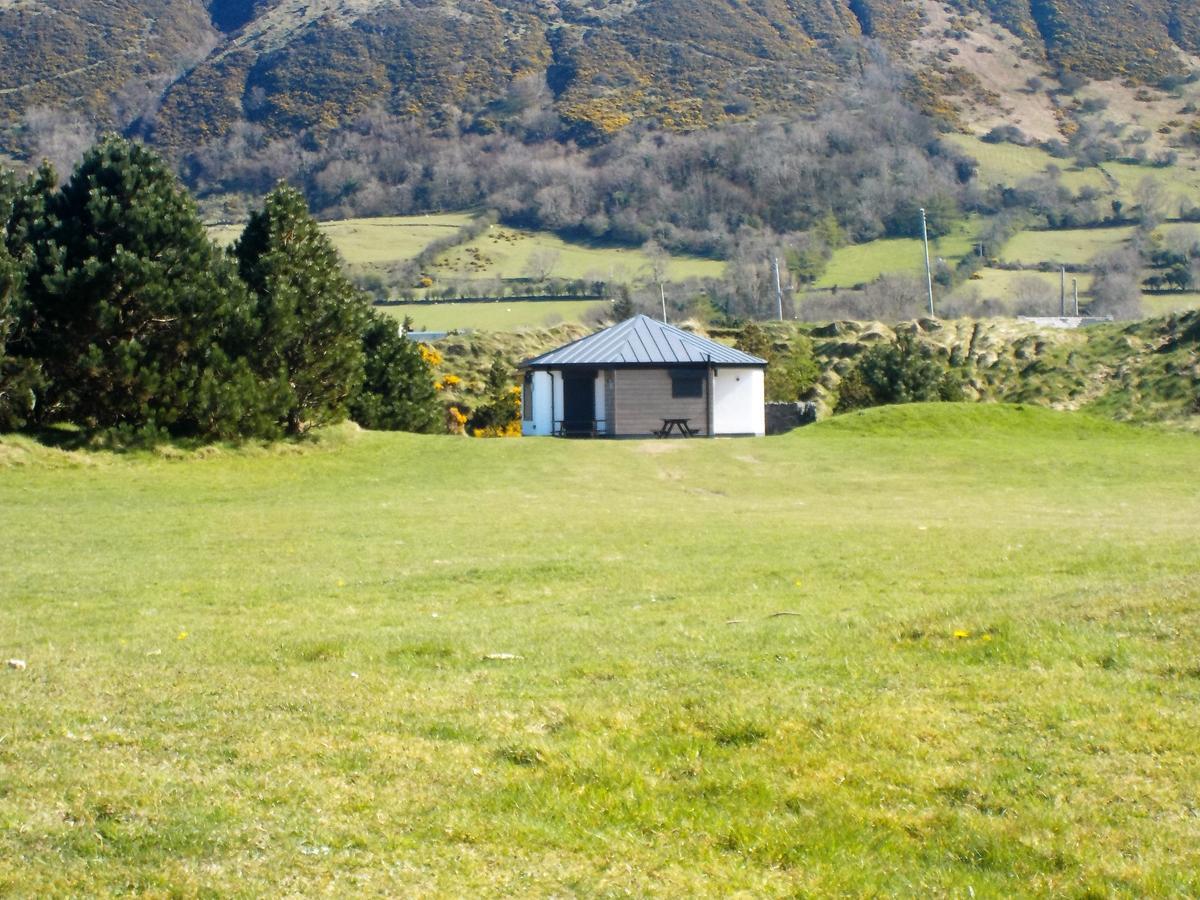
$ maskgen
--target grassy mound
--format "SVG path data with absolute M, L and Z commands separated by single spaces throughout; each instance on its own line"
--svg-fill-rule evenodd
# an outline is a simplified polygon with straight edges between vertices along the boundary
M 826 420 L 817 427 L 797 434 L 842 434 L 854 437 L 895 437 L 943 440 L 993 440 L 1007 437 L 1023 441 L 1035 441 L 1049 439 L 1087 439 L 1095 437 L 1135 436 L 1137 429 L 1085 414 L 1060 412 L 1041 407 L 1016 404 L 931 403 L 881 407 L 853 412 Z

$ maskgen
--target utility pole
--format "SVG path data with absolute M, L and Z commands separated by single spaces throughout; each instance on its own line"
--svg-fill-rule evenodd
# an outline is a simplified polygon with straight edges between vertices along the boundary
M 783 292 L 781 282 L 780 266 L 778 257 L 773 258 L 773 265 L 778 313 L 778 320 L 783 322 Z
M 1066 270 L 1064 265 L 1061 269 L 1060 313 L 1060 317 L 1065 318 L 1066 316 Z
M 930 259 L 926 208 L 920 208 L 925 257 L 925 266 L 927 278 L 929 309 L 930 318 L 935 317 L 932 273 Z
M 662 306 L 662 321 L 667 325 L 667 313 L 665 295 L 665 288 L 662 282 L 659 283 Z

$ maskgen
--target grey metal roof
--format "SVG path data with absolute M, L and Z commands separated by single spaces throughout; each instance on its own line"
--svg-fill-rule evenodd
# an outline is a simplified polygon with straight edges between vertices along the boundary
M 522 368 L 555 368 L 565 366 L 662 366 L 704 364 L 756 367 L 766 365 L 767 361 L 639 314 L 630 319 L 522 363 Z

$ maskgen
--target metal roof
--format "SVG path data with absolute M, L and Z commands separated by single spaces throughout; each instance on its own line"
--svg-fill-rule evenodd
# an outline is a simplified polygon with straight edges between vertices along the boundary
M 639 314 L 630 319 L 522 363 L 522 368 L 555 368 L 569 366 L 620 367 L 632 366 L 717 365 L 757 367 L 767 365 L 767 361 Z

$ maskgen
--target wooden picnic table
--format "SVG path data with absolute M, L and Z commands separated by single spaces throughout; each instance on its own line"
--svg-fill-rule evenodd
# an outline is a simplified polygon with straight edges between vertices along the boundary
M 664 418 L 662 427 L 654 433 L 657 437 L 664 438 L 670 436 L 673 431 L 677 431 L 681 436 L 690 438 L 698 433 L 696 429 L 691 428 L 689 424 L 690 419 L 684 418 Z

